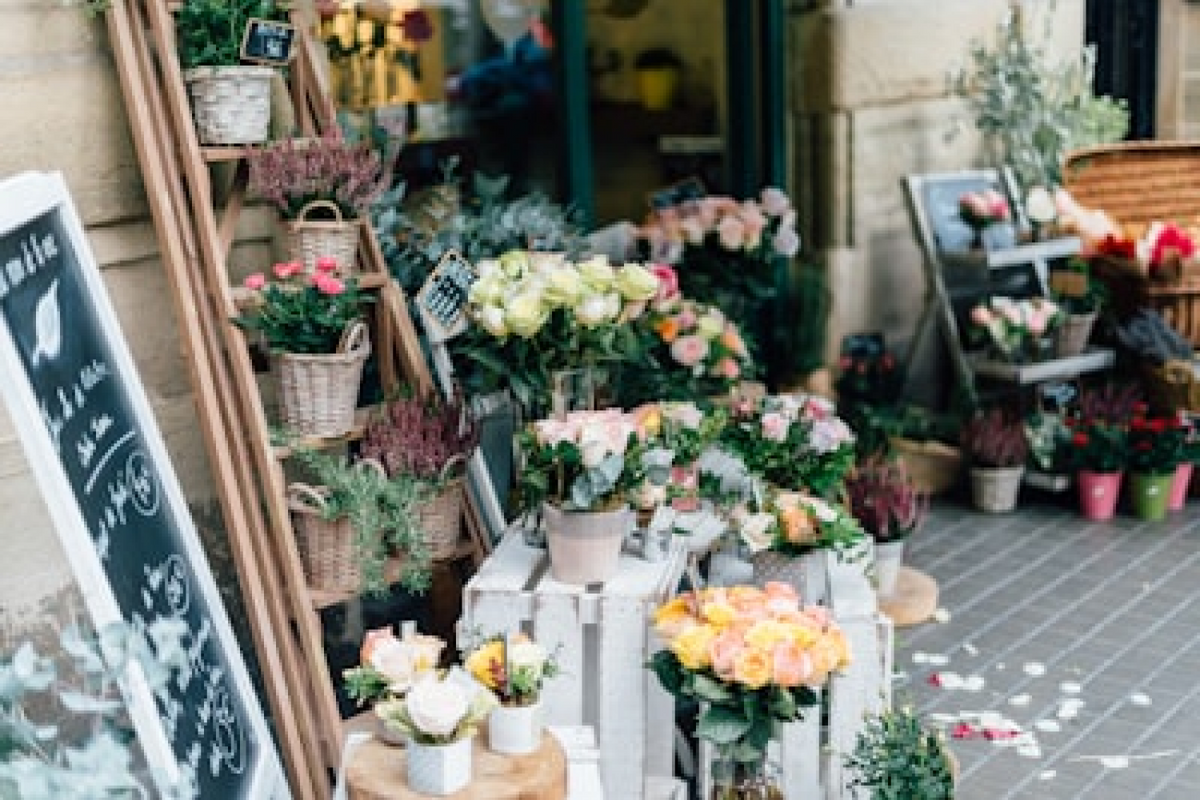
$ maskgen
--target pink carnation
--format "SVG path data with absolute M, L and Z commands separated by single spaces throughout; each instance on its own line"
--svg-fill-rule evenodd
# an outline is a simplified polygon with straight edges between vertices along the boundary
M 249 275 L 245 278 L 243 285 L 248 289 L 256 291 L 263 289 L 267 282 L 264 274 L 260 272 Z
M 273 272 L 276 277 L 283 281 L 303 272 L 304 268 L 302 263 L 298 261 L 276 263 L 273 267 Z
M 325 273 L 333 273 L 337 271 L 339 267 L 337 259 L 329 256 L 323 256 L 316 259 L 315 263 L 315 267 L 318 272 Z
M 763 435 L 766 440 L 777 442 L 782 442 L 786 440 L 790 424 L 787 417 L 777 412 L 768 412 L 763 415 L 761 421 Z
M 676 272 L 669 264 L 655 263 L 650 268 L 651 273 L 658 279 L 658 289 L 654 298 L 655 303 L 660 303 L 668 301 L 679 295 L 679 280 Z
M 698 364 L 707 356 L 709 349 L 708 343 L 703 337 L 696 335 L 686 335 L 676 338 L 671 345 L 670 351 L 673 358 L 680 364 L 686 367 L 692 367 Z
M 319 273 L 313 277 L 313 285 L 323 294 L 334 296 L 342 294 L 346 288 L 344 282 L 337 278 L 326 273 Z

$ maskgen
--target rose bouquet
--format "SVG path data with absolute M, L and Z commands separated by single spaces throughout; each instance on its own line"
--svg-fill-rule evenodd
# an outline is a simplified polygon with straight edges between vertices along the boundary
M 865 534 L 857 520 L 843 508 L 820 498 L 795 492 L 776 492 L 771 492 L 757 512 L 745 507 L 736 508 L 732 514 L 733 528 L 752 554 L 770 550 L 789 556 L 798 556 L 822 548 L 843 552 L 853 549 L 864 540 Z
M 639 496 L 639 507 L 646 509 L 668 499 L 680 510 L 692 510 L 698 503 L 700 495 L 698 460 L 704 451 L 717 442 L 728 420 L 728 410 L 719 406 L 704 409 L 691 401 L 667 401 L 641 406 L 633 412 L 643 439 L 646 443 L 646 482 Z
M 977 340 L 983 341 L 989 354 L 1005 361 L 1020 363 L 1038 360 L 1050 352 L 1052 332 L 1064 317 L 1058 305 L 1051 300 L 1040 297 L 1021 299 L 998 296 L 974 307 L 970 313 L 971 335 Z
M 271 281 L 262 273 L 251 274 L 244 281 L 245 287 L 255 293 L 251 313 L 236 318 L 234 322 L 245 329 L 261 332 L 271 349 L 278 352 L 313 354 L 328 354 L 336 352 L 343 335 L 350 324 L 361 317 L 363 304 L 368 300 L 360 292 L 355 278 L 343 279 L 334 276 L 338 263 L 331 259 L 317 259 L 317 271 L 309 276 L 300 262 L 275 263 L 272 271 L 276 281 Z
M 495 694 L 502 705 L 526 706 L 536 702 L 540 697 L 544 681 L 558 674 L 559 667 L 555 651 L 550 652 L 523 634 L 518 633 L 510 637 L 499 635 L 489 637 L 471 649 L 464 658 L 464 666 L 471 675 Z
M 497 704 L 495 696 L 481 687 L 474 690 L 466 685 L 469 681 L 460 681 L 432 673 L 414 683 L 404 697 L 384 700 L 376 704 L 375 713 L 383 722 L 389 731 L 399 734 L 414 742 L 425 745 L 437 745 L 448 744 L 475 735 L 479 726 Z
M 359 666 L 344 670 L 343 675 L 348 696 L 361 705 L 406 694 L 414 684 L 436 670 L 441 652 L 445 643 L 437 637 L 408 632 L 398 638 L 390 627 L 367 631 L 361 649 Z
M 958 203 L 959 217 L 970 228 L 975 231 L 979 231 L 992 225 L 1008 221 L 1010 217 L 1010 210 L 1007 201 L 1001 193 L 993 189 L 988 189 L 983 191 L 965 193 L 959 197 Z
M 833 404 L 821 397 L 805 395 L 777 395 L 735 404 L 731 422 L 726 427 L 721 441 L 743 460 L 748 470 L 782 489 L 806 490 L 825 497 L 839 488 L 854 462 L 854 435 L 847 424 L 835 414 Z
M 569 261 L 561 254 L 512 251 L 496 259 L 483 259 L 475 264 L 479 277 L 470 290 L 466 312 L 472 323 L 465 334 L 454 341 L 455 354 L 473 390 L 484 391 L 509 388 L 521 404 L 539 411 L 549 408 L 552 374 L 562 370 L 619 365 L 635 358 L 640 351 L 638 338 L 629 323 L 643 315 L 647 303 L 658 291 L 658 277 L 639 263 L 614 266 L 602 255 L 579 262 Z
M 851 656 L 845 635 L 822 606 L 802 607 L 795 589 L 785 584 L 771 582 L 762 589 L 745 586 L 702 589 L 681 594 L 658 608 L 654 619 L 657 631 L 667 648 L 654 654 L 648 664 L 666 690 L 676 697 L 702 703 L 695 734 L 716 745 L 724 796 L 735 796 L 739 788 L 724 781 L 751 783 L 764 781 L 761 770 L 774 722 L 798 720 L 805 708 L 817 705 L 815 690 L 823 685 L 831 673 L 849 665 Z

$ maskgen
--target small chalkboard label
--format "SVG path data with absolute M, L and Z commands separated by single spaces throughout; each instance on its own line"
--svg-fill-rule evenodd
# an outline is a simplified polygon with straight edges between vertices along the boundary
M 140 630 L 161 619 L 182 623 L 190 667 L 159 697 L 133 679 L 125 697 L 146 760 L 168 780 L 184 772 L 193 775 L 199 797 L 243 800 L 289 797 L 281 767 L 193 522 L 98 269 L 61 175 L 28 173 L 0 182 L 0 368 L 5 376 L 0 391 L 96 626 L 121 619 Z
M 702 181 L 696 177 L 691 177 L 650 193 L 648 200 L 649 205 L 652 211 L 659 212 L 687 205 L 687 204 L 705 198 L 707 192 Z
M 447 251 L 416 295 L 416 302 L 423 311 L 424 320 L 437 328 L 434 332 L 444 339 L 456 335 L 465 323 L 464 310 L 471 286 L 478 277 L 472 264 L 455 251 Z
M 242 60 L 260 64 L 281 66 L 288 64 L 293 56 L 293 45 L 296 33 L 295 27 L 288 23 L 252 18 L 248 23 L 242 41 L 240 55 Z

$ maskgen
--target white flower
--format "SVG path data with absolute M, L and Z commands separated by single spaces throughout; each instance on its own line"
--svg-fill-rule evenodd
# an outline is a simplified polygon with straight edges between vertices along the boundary
M 534 641 L 516 641 L 508 648 L 508 660 L 512 670 L 528 670 L 534 672 L 540 672 L 546 661 L 547 656 L 543 648 Z
M 584 282 L 598 292 L 607 292 L 613 285 L 616 275 L 606 256 L 600 254 L 581 262 L 578 266 L 579 273 Z
M 806 497 L 803 502 L 811 511 L 816 518 L 822 522 L 832 522 L 837 519 L 837 511 L 829 504 L 825 501 L 815 497 Z
M 548 302 L 561 306 L 570 307 L 578 303 L 584 288 L 579 272 L 573 268 L 565 267 L 550 272 L 546 279 L 545 297 Z
M 546 322 L 548 313 L 544 305 L 541 293 L 536 291 L 527 291 L 519 294 L 509 302 L 505 316 L 505 321 L 510 331 L 522 337 L 529 338 L 538 332 Z
M 615 319 L 620 310 L 619 295 L 612 295 L 618 301 L 615 311 L 608 294 L 592 293 L 584 296 L 574 310 L 576 317 L 581 324 L 587 327 L 593 327 Z
M 1035 186 L 1029 191 L 1026 201 L 1026 212 L 1032 222 L 1042 224 L 1053 222 L 1057 216 L 1057 208 L 1053 197 L 1048 189 L 1043 186 Z
M 773 535 L 770 530 L 774 522 L 774 516 L 767 512 L 748 513 L 744 511 L 737 520 L 739 534 L 751 551 L 756 553 L 769 548 L 773 541 Z
M 661 413 L 664 418 L 678 422 L 688 429 L 697 430 L 703 421 L 704 416 L 702 411 L 693 402 L 670 402 L 661 404 Z
M 814 420 L 809 434 L 808 446 L 814 451 L 822 454 L 834 451 L 844 444 L 854 442 L 854 434 L 842 419 L 836 416 Z
M 470 704 L 464 689 L 456 684 L 430 678 L 421 681 L 412 687 L 404 701 L 407 712 L 414 725 L 420 732 L 433 736 L 445 737 L 451 735 L 468 713 Z
M 476 317 L 480 325 L 492 336 L 498 338 L 505 338 L 509 332 L 505 319 L 504 309 L 494 305 L 485 305 L 476 312 Z

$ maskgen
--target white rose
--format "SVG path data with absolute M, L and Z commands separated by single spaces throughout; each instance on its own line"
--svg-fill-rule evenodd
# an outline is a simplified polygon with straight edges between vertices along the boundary
M 523 251 L 514 250 L 507 252 L 500 256 L 499 261 L 500 266 L 504 274 L 514 279 L 520 278 L 526 275 L 529 270 L 530 265 L 529 254 Z
M 1053 197 L 1048 189 L 1043 186 L 1036 186 L 1029 191 L 1026 201 L 1026 212 L 1031 221 L 1040 224 L 1046 224 L 1054 221 L 1057 216 L 1057 208 Z
M 477 321 L 489 334 L 497 338 L 505 338 L 509 333 L 503 309 L 494 305 L 486 305 L 477 311 Z
M 578 303 L 584 289 L 583 283 L 578 272 L 573 268 L 567 267 L 554 270 L 547 275 L 546 282 L 545 297 L 548 302 L 561 306 L 572 307 Z
M 505 315 L 505 322 L 510 330 L 514 333 L 525 338 L 529 338 L 538 332 L 547 320 L 548 312 L 544 305 L 540 292 L 534 291 L 526 291 L 513 298 L 508 305 Z
M 464 689 L 455 684 L 431 679 L 418 682 L 408 693 L 405 699 L 405 706 L 409 717 L 420 732 L 433 736 L 444 737 L 452 734 L 469 711 L 469 702 Z
M 621 296 L 630 301 L 647 301 L 656 295 L 659 284 L 658 277 L 640 264 L 631 263 L 621 267 L 616 276 L 615 285 Z
M 584 282 L 596 290 L 603 293 L 612 287 L 616 274 L 605 255 L 598 255 L 581 262 L 578 266 L 579 273 Z
M 488 305 L 500 303 L 504 295 L 503 288 L 499 279 L 493 276 L 478 279 L 469 290 L 469 299 L 471 303 L 478 305 Z
M 772 514 L 765 512 L 743 514 L 738 522 L 739 526 L 739 534 L 751 551 L 756 553 L 769 548 L 773 541 L 773 536 L 770 529 L 774 522 L 774 518 Z
M 717 338 L 723 333 L 725 326 L 725 319 L 722 313 L 714 308 L 712 308 L 697 320 L 697 332 L 705 338 L 711 340 Z
M 703 421 L 703 412 L 693 403 L 685 402 L 664 403 L 660 411 L 665 418 L 678 422 L 688 429 L 697 430 Z
M 520 641 L 512 644 L 508 650 L 508 660 L 511 667 L 515 670 L 528 670 L 537 672 L 541 670 L 546 660 L 546 654 L 543 648 L 535 642 L 529 641 Z
M 617 296 L 618 302 L 617 311 L 613 311 L 607 295 L 598 293 L 586 294 L 574 309 L 575 316 L 581 324 L 587 327 L 593 327 L 612 320 L 619 311 L 619 295 Z
M 565 257 L 563 253 L 541 252 L 529 252 L 528 257 L 532 271 L 536 274 L 549 275 L 562 269 L 565 263 Z
M 370 665 L 388 679 L 390 690 L 395 693 L 404 693 L 409 689 L 416 674 L 417 670 L 412 651 L 399 640 L 392 638 L 380 640 L 370 655 Z

